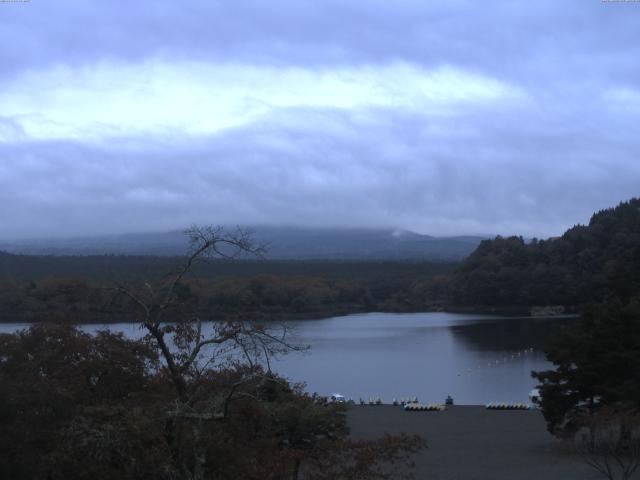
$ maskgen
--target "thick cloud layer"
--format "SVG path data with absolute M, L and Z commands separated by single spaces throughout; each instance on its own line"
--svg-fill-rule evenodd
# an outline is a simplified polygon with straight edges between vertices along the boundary
M 427 2 L 245 1 L 155 2 L 153 10 L 139 2 L 35 2 L 0 6 L 0 238 L 77 235 L 180 228 L 191 223 L 341 225 L 401 227 L 435 235 L 516 233 L 531 236 L 556 235 L 575 223 L 587 221 L 591 212 L 640 194 L 640 45 L 636 28 L 640 23 L 640 4 L 616 2 Z

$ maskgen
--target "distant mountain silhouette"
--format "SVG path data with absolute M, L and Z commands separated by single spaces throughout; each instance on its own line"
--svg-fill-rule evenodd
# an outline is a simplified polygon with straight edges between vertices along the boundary
M 267 245 L 266 259 L 320 260 L 333 259 L 381 260 L 386 259 L 459 260 L 470 254 L 485 237 L 473 236 L 435 237 L 397 229 L 370 229 L 279 227 L 263 227 L 251 227 L 256 242 Z M 129 234 L 61 239 L 45 239 L 8 242 L 0 242 L 0 249 L 8 252 L 35 255 L 90 255 L 113 254 L 167 256 L 183 254 L 187 248 L 187 238 L 180 230 L 162 233 Z

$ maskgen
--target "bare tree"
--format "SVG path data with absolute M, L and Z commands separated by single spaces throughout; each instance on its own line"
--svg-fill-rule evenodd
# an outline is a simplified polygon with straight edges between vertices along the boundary
M 572 440 L 573 449 L 580 455 L 584 462 L 596 470 L 609 480 L 630 480 L 640 465 L 640 415 L 637 411 L 629 410 L 617 410 L 610 408 L 605 408 L 592 414 L 586 414 L 581 418 L 583 427 Z
M 167 412 L 167 430 L 169 437 L 176 428 L 175 423 L 187 424 L 191 432 L 190 442 L 192 450 L 188 460 L 176 458 L 177 464 L 183 464 L 182 473 L 184 478 L 199 480 L 205 477 L 206 452 L 204 435 L 206 422 L 225 418 L 229 404 L 234 398 L 250 396 L 251 392 L 242 389 L 245 384 L 255 386 L 255 375 L 247 374 L 224 391 L 202 394 L 202 382 L 198 382 L 203 372 L 231 364 L 253 367 L 260 361 L 266 362 L 266 371 L 270 373 L 270 356 L 304 348 L 289 343 L 285 326 L 267 327 L 245 319 L 203 323 L 199 315 L 181 310 L 179 291 L 186 277 L 196 264 L 211 257 L 224 258 L 236 258 L 246 255 L 262 257 L 265 248 L 255 245 L 249 232 L 240 228 L 229 234 L 221 227 L 202 227 L 194 226 L 185 232 L 190 242 L 190 250 L 183 263 L 175 270 L 156 282 L 146 281 L 136 287 L 120 285 L 116 288 L 117 293 L 128 298 L 131 302 L 135 319 L 147 333 L 146 338 L 159 352 L 165 370 L 175 388 L 176 396 Z M 275 381 L 273 375 L 263 375 L 264 382 Z M 180 446 L 175 446 L 176 457 L 180 457 Z M 168 443 L 176 443 L 172 437 Z

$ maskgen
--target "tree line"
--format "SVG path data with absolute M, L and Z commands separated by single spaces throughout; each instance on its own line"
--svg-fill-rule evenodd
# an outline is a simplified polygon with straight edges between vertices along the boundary
M 211 319 L 220 319 L 232 315 L 252 315 L 267 319 L 293 317 L 300 318 L 370 311 L 415 311 L 441 308 L 448 301 L 449 276 L 454 264 L 444 263 L 361 262 L 249 262 L 237 261 L 237 268 L 232 266 L 232 262 L 214 262 L 197 264 L 181 282 L 178 293 L 181 298 L 180 309 Z M 136 274 L 137 260 L 132 262 L 131 269 L 119 279 L 113 273 L 91 276 L 87 273 L 94 269 L 95 258 L 89 256 L 86 260 L 85 276 L 63 276 L 65 267 L 54 276 L 24 277 L 24 271 L 15 278 L 0 279 L 0 321 L 53 321 L 63 318 L 76 323 L 122 321 L 130 306 L 127 298 L 113 298 L 110 288 L 123 282 L 134 282 L 157 277 L 171 270 L 165 259 L 149 257 L 147 270 L 140 268 Z M 66 258 L 44 259 L 25 258 L 27 262 L 61 262 L 64 266 Z M 19 270 L 23 258 L 10 256 L 13 263 L 10 270 Z M 115 271 L 125 267 L 120 258 L 114 257 Z M 71 264 L 78 265 L 81 259 L 70 258 Z M 219 266 L 222 271 L 212 274 Z

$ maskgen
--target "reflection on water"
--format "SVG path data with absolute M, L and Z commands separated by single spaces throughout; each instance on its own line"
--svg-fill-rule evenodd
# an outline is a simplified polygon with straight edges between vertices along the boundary
M 308 390 L 325 394 L 336 391 L 356 399 L 360 397 L 381 396 L 386 402 L 395 397 L 417 396 L 424 402 L 442 402 L 449 393 L 457 403 L 474 404 L 502 401 L 524 402 L 535 382 L 530 375 L 530 371 L 550 368 L 541 350 L 545 340 L 555 325 L 566 323 L 572 319 L 507 318 L 441 313 L 391 314 L 372 313 L 312 321 L 288 322 L 294 328 L 297 341 L 311 346 L 311 352 L 307 356 L 291 355 L 281 358 L 274 368 L 294 381 L 306 381 Z
M 567 318 L 506 318 L 433 312 L 412 314 L 393 314 L 373 313 L 323 319 L 285 322 L 292 330 L 292 341 L 311 346 L 310 351 L 282 356 L 271 366 L 278 372 L 296 382 L 306 382 L 308 391 L 326 395 L 336 391 L 355 399 L 379 396 L 389 403 L 393 398 L 415 396 L 425 403 L 441 402 L 450 394 L 458 404 L 477 404 L 497 401 L 526 402 L 528 392 L 536 385 L 529 372 L 550 367 L 541 350 L 546 338 L 555 326 L 572 322 Z M 129 338 L 138 338 L 143 334 L 137 325 L 122 323 L 108 326 L 113 330 L 123 331 Z M 28 326 L 24 324 L 0 324 L 0 332 L 9 332 Z M 104 327 L 87 324 L 83 329 L 93 331 Z

